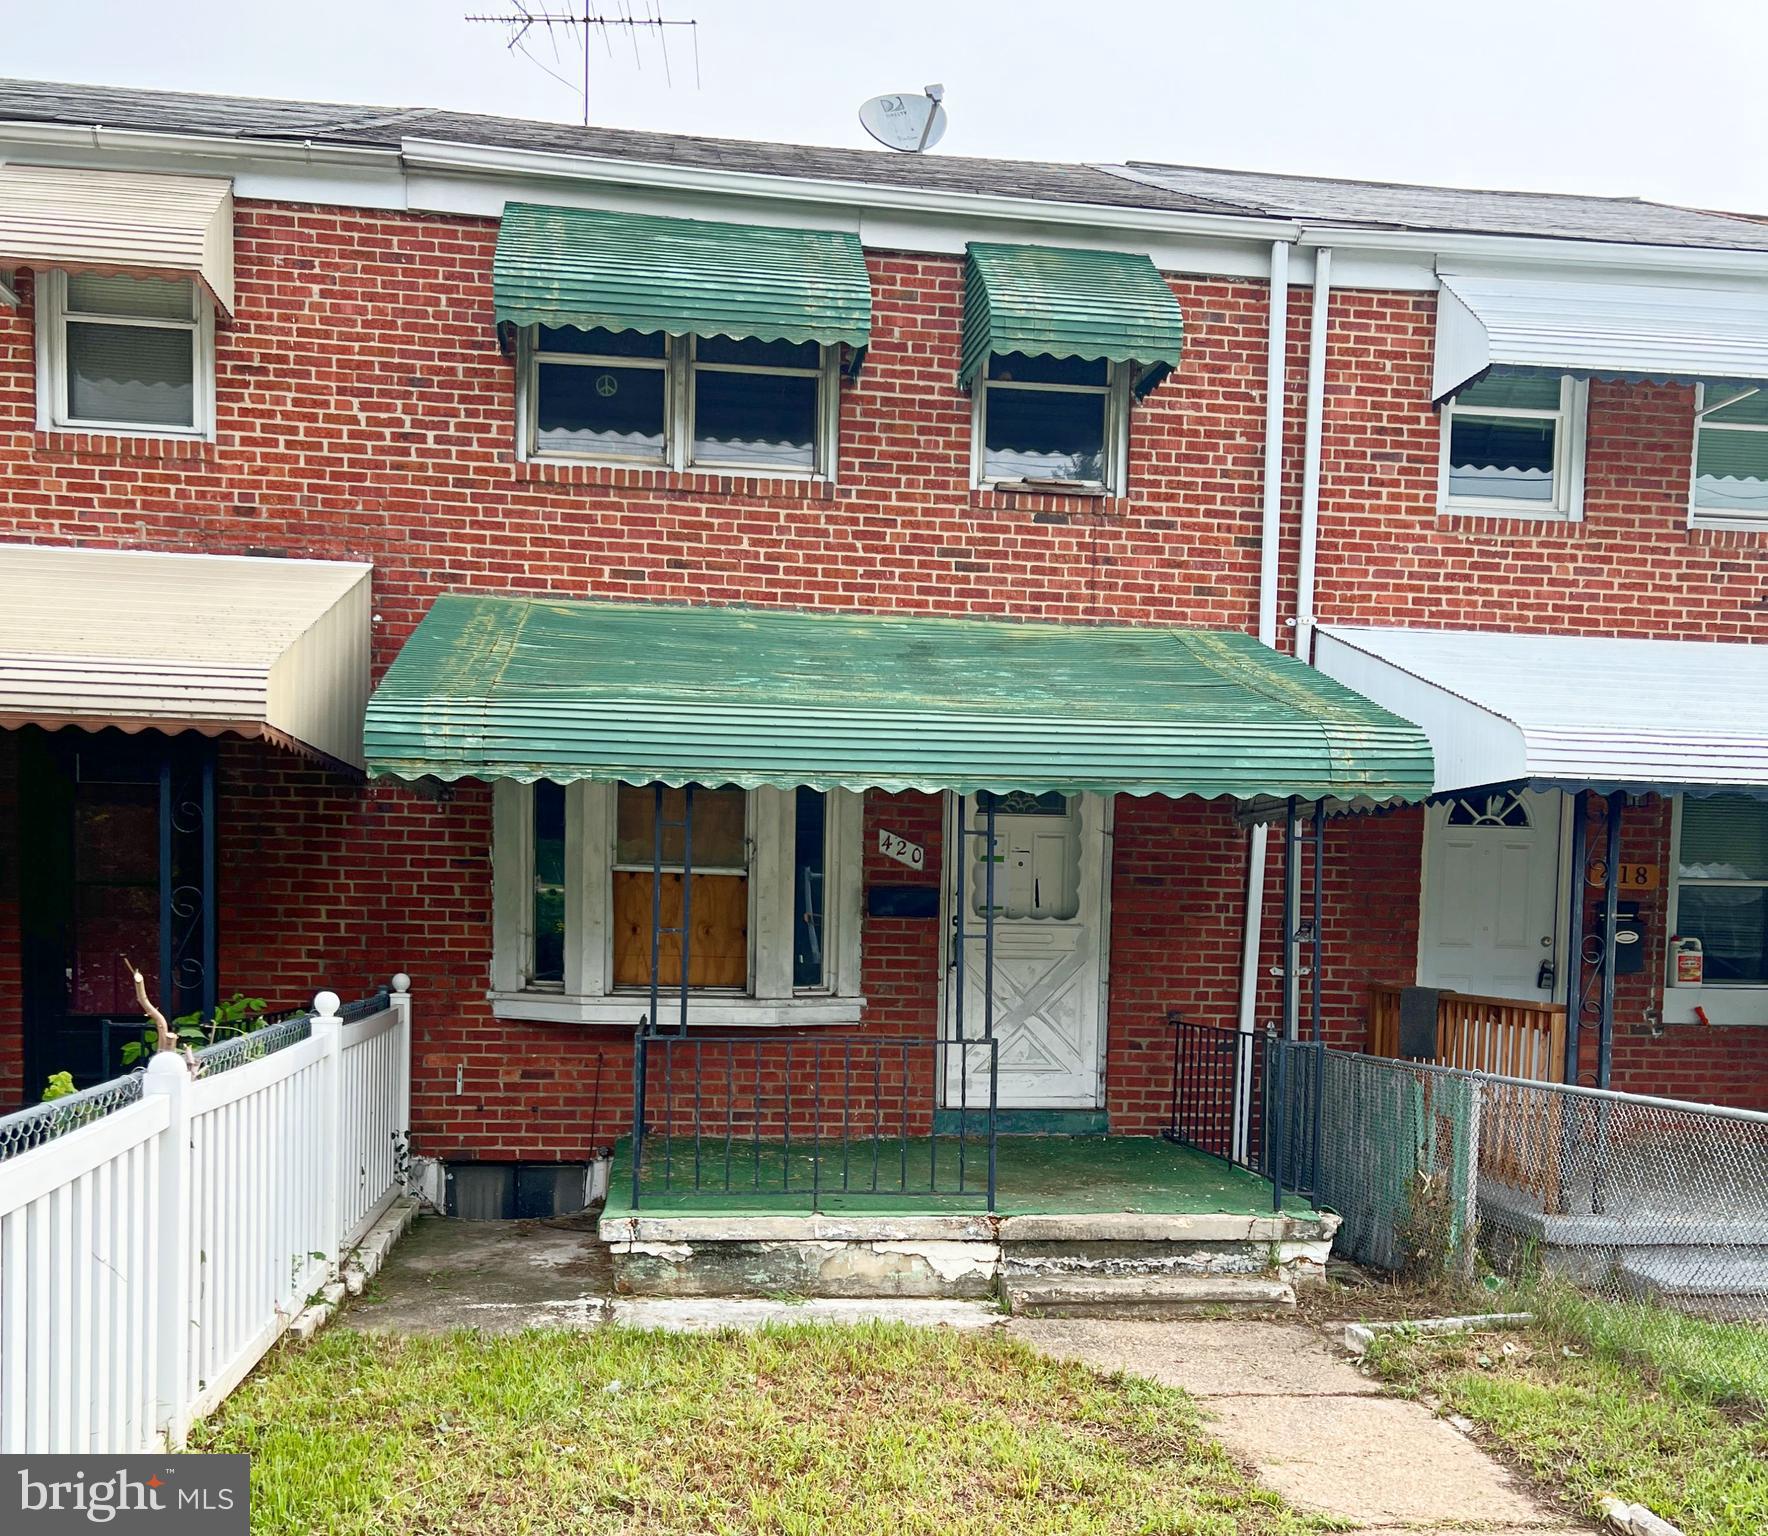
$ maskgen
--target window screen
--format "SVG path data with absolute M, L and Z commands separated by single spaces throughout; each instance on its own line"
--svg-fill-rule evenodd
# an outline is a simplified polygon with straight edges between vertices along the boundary
M 1768 804 L 1745 796 L 1688 797 L 1683 806 L 1678 864 L 1677 926 L 1680 934 L 1701 940 L 1706 982 L 1768 984 Z
M 1768 519 L 1768 390 L 1761 390 L 1702 414 L 1697 431 L 1694 501 L 1696 507 L 1726 514 L 1758 514 Z M 1734 387 L 1714 385 L 1703 389 L 1703 407 L 1738 393 Z

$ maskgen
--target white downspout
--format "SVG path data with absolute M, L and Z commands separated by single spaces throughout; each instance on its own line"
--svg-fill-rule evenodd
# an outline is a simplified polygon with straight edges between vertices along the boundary
M 1274 649 L 1277 643 L 1278 578 L 1280 543 L 1281 485 L 1286 365 L 1288 264 L 1289 245 L 1278 240 L 1272 244 L 1270 263 L 1270 292 L 1267 341 L 1267 394 L 1264 435 L 1258 639 Z
M 1320 485 L 1322 465 L 1323 412 L 1332 251 L 1328 248 L 1317 248 L 1314 253 L 1315 266 L 1311 308 L 1305 411 L 1303 475 L 1300 512 L 1295 653 L 1303 662 L 1311 661 L 1311 636 L 1315 621 L 1315 584 Z
M 1267 354 L 1267 394 L 1264 436 L 1258 637 L 1262 644 L 1276 648 L 1281 500 L 1281 484 L 1287 343 L 1288 243 L 1276 240 L 1271 246 Z M 1269 828 L 1262 822 L 1251 829 L 1244 908 L 1238 1023 L 1241 1034 L 1250 1036 L 1255 1029 Z M 1239 1099 L 1243 1112 L 1234 1129 L 1234 1151 L 1238 1158 L 1247 1154 L 1248 1124 L 1244 1113 L 1248 1107 L 1251 1052 L 1241 1053 L 1242 1089 Z

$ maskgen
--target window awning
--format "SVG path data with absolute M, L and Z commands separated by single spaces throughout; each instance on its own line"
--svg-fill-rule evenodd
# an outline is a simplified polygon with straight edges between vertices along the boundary
M 859 239 L 849 233 L 745 225 L 510 202 L 504 209 L 494 256 L 493 285 L 496 322 L 750 339 L 867 346 L 871 322 L 871 290 Z
M 1427 730 L 1435 759 L 1437 792 L 1519 782 L 1545 787 L 1711 792 L 1721 789 L 1768 790 L 1768 646 L 1576 636 L 1322 626 L 1317 632 L 1316 664 L 1327 674 Z
M 0 728 L 28 724 L 237 734 L 264 737 L 360 769 L 361 721 L 369 684 L 372 566 L 356 563 L 0 545 Z
M 1768 287 L 1711 285 L 1654 286 L 1474 273 L 1441 272 L 1432 399 L 1441 402 L 1492 365 L 1535 368 L 1573 375 L 1687 381 L 1768 381 Z
M 1062 626 L 929 617 L 863 616 L 455 595 L 439 597 L 378 687 L 367 712 L 367 750 L 370 775 L 650 782 L 893 790 L 1015 790 L 1245 797 L 1256 793 L 1420 798 L 1430 787 L 1429 751 L 1420 731 L 1242 633 L 1149 628 Z
M 233 201 L 230 181 L 216 178 L 145 174 L 0 164 L 0 270 L 18 267 L 128 273 L 194 279 L 230 314 L 233 308 Z
M 972 243 L 967 247 L 966 292 L 960 383 L 968 389 L 993 354 L 1020 354 L 1141 364 L 1135 392 L 1145 395 L 1178 365 L 1184 322 L 1178 301 L 1147 255 L 1039 246 Z

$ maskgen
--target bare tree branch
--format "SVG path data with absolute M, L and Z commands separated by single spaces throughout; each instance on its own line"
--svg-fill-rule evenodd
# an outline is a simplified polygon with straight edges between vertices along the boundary
M 175 1051 L 178 1047 L 178 1040 L 162 1011 L 153 1003 L 148 994 L 143 973 L 125 956 L 121 956 L 124 965 L 132 974 L 136 998 L 141 1009 L 154 1023 L 157 1037 L 156 1052 Z

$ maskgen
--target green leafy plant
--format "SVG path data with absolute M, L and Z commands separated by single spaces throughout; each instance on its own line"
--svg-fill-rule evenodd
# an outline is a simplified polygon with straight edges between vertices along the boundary
M 172 1029 L 180 1045 L 192 1049 L 199 1049 L 225 1039 L 248 1034 L 264 1026 L 267 1001 L 236 992 L 231 998 L 218 1002 L 206 1024 L 199 1010 L 180 1016 L 172 1021 Z M 142 1040 L 126 1042 L 121 1051 L 124 1067 L 131 1067 L 155 1050 L 158 1034 L 151 1028 L 144 1032 Z
M 43 1103 L 73 1095 L 77 1090 L 70 1072 L 60 1071 L 50 1075 L 41 1098 Z

